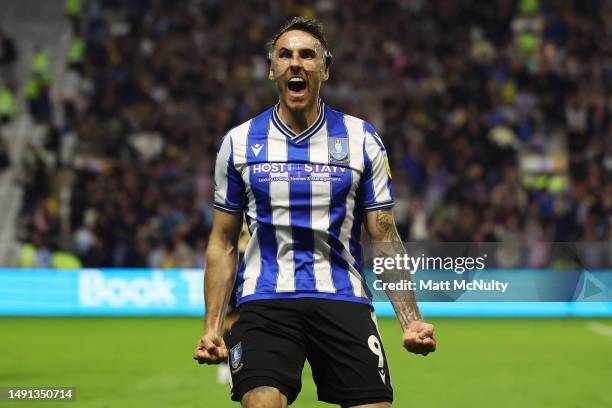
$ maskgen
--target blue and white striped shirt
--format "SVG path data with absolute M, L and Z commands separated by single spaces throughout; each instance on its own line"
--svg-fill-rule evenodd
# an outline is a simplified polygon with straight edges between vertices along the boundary
M 364 212 L 393 207 L 393 196 L 390 173 L 385 148 L 372 126 L 363 120 L 332 110 L 320 102 L 319 116 L 309 128 L 297 135 L 283 123 L 278 113 L 278 105 L 229 131 L 222 141 L 216 160 L 214 208 L 228 212 L 245 212 L 251 237 L 237 275 L 237 294 L 238 304 L 251 300 L 308 297 L 335 299 L 370 304 L 371 296 L 363 278 L 360 234 Z

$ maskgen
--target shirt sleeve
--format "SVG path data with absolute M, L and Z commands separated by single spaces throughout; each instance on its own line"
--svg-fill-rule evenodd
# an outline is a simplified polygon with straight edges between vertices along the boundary
M 220 210 L 234 213 L 243 211 L 245 199 L 245 191 L 243 182 L 239 172 L 235 169 L 233 158 L 233 150 L 232 139 L 228 133 L 222 141 L 216 159 L 214 179 L 215 184 L 214 201 L 214 207 Z
M 372 126 L 368 123 L 364 121 L 364 127 L 365 137 L 363 146 L 364 164 L 364 171 L 361 181 L 361 203 L 363 210 L 370 211 L 393 207 L 394 203 L 394 198 L 391 180 L 391 173 L 386 150 L 380 138 Z

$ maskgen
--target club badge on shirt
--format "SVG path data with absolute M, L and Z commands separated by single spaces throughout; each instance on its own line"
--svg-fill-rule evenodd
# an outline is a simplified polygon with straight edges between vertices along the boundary
M 329 159 L 330 163 L 348 163 L 349 155 L 348 142 L 348 138 L 328 137 Z

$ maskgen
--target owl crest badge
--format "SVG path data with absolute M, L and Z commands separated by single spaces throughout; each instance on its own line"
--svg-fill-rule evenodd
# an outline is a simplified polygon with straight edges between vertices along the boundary
M 243 364 L 241 361 L 242 359 L 242 345 L 240 341 L 239 343 L 232 348 L 231 347 L 229 355 L 230 359 L 230 362 L 232 373 L 234 373 L 238 371 L 242 368 Z
M 330 163 L 337 163 L 341 164 L 348 163 L 349 159 L 348 139 L 346 138 L 331 137 L 328 139 L 329 155 L 329 159 Z

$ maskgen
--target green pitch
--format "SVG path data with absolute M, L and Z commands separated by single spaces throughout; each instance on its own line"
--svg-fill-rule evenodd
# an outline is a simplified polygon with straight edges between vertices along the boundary
M 579 319 L 433 319 L 439 344 L 439 351 L 427 357 L 411 355 L 401 349 L 399 327 L 395 319 L 380 319 L 380 326 L 389 361 L 396 400 L 394 407 L 510 407 L 612 407 L 612 319 L 583 320 Z M 208 407 L 212 408 L 239 407 L 228 399 L 228 386 L 216 384 L 216 367 L 199 366 L 191 358 L 192 350 L 201 331 L 201 320 L 192 318 L 0 318 L 0 386 L 76 386 L 77 402 L 64 404 L 0 403 L 0 408 L 17 407 Z M 302 392 L 293 406 L 300 408 L 327 406 L 316 401 L 315 389 L 306 366 Z

